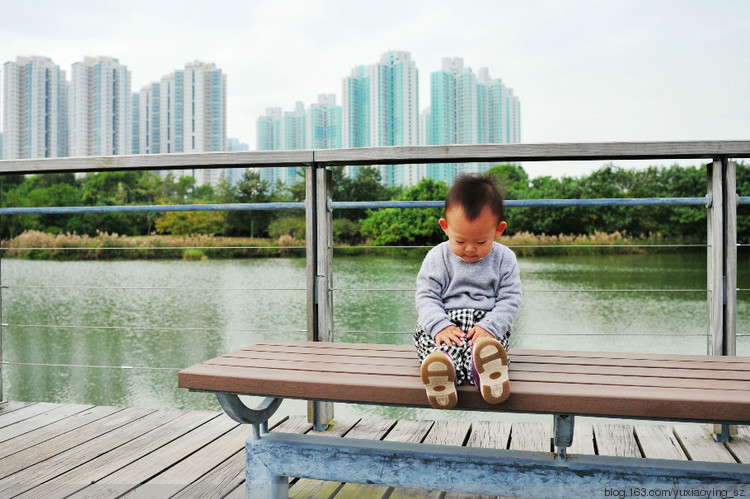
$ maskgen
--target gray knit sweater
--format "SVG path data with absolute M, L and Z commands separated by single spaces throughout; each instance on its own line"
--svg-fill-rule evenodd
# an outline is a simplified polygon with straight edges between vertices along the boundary
M 423 329 L 434 338 L 437 333 L 452 324 L 448 318 L 446 311 L 465 308 L 471 308 L 488 312 L 477 324 L 499 339 L 510 330 L 518 312 L 521 302 L 521 285 L 519 268 L 515 254 L 509 248 L 496 242 L 487 256 L 473 263 L 466 262 L 452 252 L 447 241 L 431 249 L 425 257 L 417 278 L 416 306 L 418 313 L 418 320 Z

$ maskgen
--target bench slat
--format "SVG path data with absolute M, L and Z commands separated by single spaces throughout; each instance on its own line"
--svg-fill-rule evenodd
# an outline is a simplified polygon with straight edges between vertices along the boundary
M 654 370 L 627 368 L 622 368 L 613 373 L 579 372 L 570 372 L 547 369 L 542 365 L 518 369 L 512 362 L 509 370 L 512 381 L 543 381 L 548 382 L 638 386 L 645 387 L 671 387 L 712 389 L 717 388 L 716 380 L 701 376 L 697 370 L 679 370 L 682 374 L 663 369 L 664 375 L 658 373 Z M 296 359 L 280 360 L 253 359 L 230 357 L 226 356 L 204 364 L 230 367 L 292 370 L 308 372 L 312 377 L 327 374 L 337 375 L 360 374 L 402 376 L 413 378 L 418 376 L 418 370 L 413 361 L 410 367 L 392 366 L 386 367 L 379 365 L 363 364 L 323 363 L 311 360 L 309 356 Z M 719 388 L 727 390 L 740 390 L 750 393 L 750 381 L 735 380 L 727 376 Z

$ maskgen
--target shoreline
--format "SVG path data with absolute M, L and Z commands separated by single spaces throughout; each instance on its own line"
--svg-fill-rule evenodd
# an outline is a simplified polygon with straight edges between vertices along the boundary
M 170 259 L 193 260 L 284 257 L 305 257 L 305 242 L 283 235 L 278 240 L 204 235 L 181 236 L 161 235 L 137 236 L 121 236 L 114 234 L 100 233 L 94 236 L 71 234 L 52 234 L 35 231 L 28 231 L 12 239 L 0 241 L 0 257 L 36 260 L 117 260 L 140 259 Z M 537 235 L 526 232 L 501 237 L 498 241 L 512 249 L 520 257 L 577 255 L 584 254 L 636 254 L 652 252 L 696 251 L 705 247 L 705 243 L 697 238 L 690 240 L 683 238 L 667 238 L 657 234 L 638 237 L 629 237 L 619 233 L 610 234 L 598 233 L 587 235 Z M 423 256 L 431 246 L 370 246 L 366 244 L 356 246 L 334 245 L 334 252 L 340 255 L 353 256 Z

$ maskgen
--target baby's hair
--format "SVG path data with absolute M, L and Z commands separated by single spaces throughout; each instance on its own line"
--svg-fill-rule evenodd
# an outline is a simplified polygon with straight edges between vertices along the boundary
M 491 210 L 497 217 L 499 222 L 504 220 L 503 205 L 503 196 L 492 177 L 485 175 L 462 174 L 456 178 L 445 199 L 445 213 L 454 205 L 460 205 L 469 221 L 475 220 L 481 213 L 485 205 L 489 206 Z

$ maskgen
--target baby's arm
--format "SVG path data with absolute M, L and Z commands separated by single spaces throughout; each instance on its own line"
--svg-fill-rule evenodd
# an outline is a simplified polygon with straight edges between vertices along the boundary
M 488 311 L 475 327 L 479 327 L 498 339 L 504 336 L 510 330 L 517 315 L 521 304 L 521 287 L 520 272 L 515 254 L 510 250 L 504 255 L 499 271 L 501 275 L 500 282 L 497 292 L 495 304 L 492 310 Z M 475 335 L 470 335 L 476 339 Z
M 428 253 L 424 260 L 417 277 L 417 290 L 415 296 L 419 325 L 438 342 L 438 335 L 442 333 L 441 340 L 451 339 L 449 332 L 454 325 L 449 319 L 444 307 L 442 296 L 442 291 L 449 278 L 445 270 L 445 265 L 440 254 L 433 250 Z

